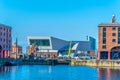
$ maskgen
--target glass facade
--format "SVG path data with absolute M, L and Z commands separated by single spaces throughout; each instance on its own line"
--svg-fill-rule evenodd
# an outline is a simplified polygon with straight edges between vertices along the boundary
M 34 44 L 38 46 L 50 46 L 50 43 L 49 39 L 30 39 L 30 45 Z

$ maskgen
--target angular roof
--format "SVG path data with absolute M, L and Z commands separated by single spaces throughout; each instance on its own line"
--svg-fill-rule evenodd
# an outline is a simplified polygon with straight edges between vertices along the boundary
M 73 47 L 77 47 L 76 48 L 76 50 L 79 51 L 91 51 L 91 45 L 90 41 L 72 41 L 71 49 L 72 48 L 73 50 Z M 69 50 L 70 45 L 69 44 L 65 46 L 60 49 L 59 51 Z M 76 45 L 76 46 L 75 46 L 75 45 Z
M 2 26 L 10 28 L 13 28 L 9 26 L 4 24 L 0 24 L 0 28 Z

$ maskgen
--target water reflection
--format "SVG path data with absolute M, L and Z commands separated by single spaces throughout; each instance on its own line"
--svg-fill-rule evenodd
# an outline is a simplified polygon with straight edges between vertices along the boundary
M 98 68 L 98 77 L 99 79 L 97 80 L 120 80 L 120 68 Z
M 0 67 L 0 72 L 10 72 L 11 71 L 11 67 L 3 66 Z
M 120 68 L 95 68 L 84 66 L 67 66 L 63 65 L 55 66 L 50 66 L 32 65 L 34 66 L 30 65 L 26 66 L 25 65 L 23 66 L 9 66 L 11 67 L 1 66 L 0 69 L 0 80 L 2 79 L 3 80 L 34 80 L 32 79 L 39 80 L 120 80 Z
M 51 73 L 52 71 L 52 67 L 50 65 L 48 68 L 48 73 Z
M 16 72 L 18 67 L 19 66 L 0 66 L 0 72 L 9 72 L 13 71 Z

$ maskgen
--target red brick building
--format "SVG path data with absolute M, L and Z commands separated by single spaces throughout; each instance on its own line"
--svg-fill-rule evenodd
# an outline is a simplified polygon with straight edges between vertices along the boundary
M 99 35 L 98 40 L 99 40 L 98 43 L 98 59 L 109 59 L 107 60 L 114 59 L 119 59 L 120 57 L 120 24 L 116 22 L 115 16 L 113 14 L 111 23 L 102 23 L 98 25 L 98 37 Z
M 11 58 L 17 58 L 18 58 L 20 54 L 21 56 L 23 52 L 22 51 L 22 47 L 16 44 L 16 42 L 15 42 L 12 47 L 12 51 Z M 18 57 L 16 57 L 16 56 L 17 56 Z

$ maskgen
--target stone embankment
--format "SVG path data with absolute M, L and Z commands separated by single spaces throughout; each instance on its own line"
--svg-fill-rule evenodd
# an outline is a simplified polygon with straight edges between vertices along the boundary
M 98 67 L 120 67 L 120 60 L 72 60 L 71 63 L 72 66 L 85 66 Z

